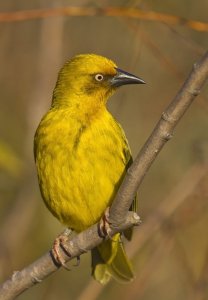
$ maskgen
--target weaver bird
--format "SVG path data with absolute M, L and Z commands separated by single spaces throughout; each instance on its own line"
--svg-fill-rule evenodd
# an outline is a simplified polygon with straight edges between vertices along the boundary
M 106 103 L 109 98 L 120 86 L 128 84 L 143 84 L 143 80 L 118 68 L 115 63 L 104 57 L 93 54 L 84 54 L 76 56 L 67 62 L 60 71 L 53 95 L 51 107 L 42 119 L 36 131 L 34 142 L 34 152 L 40 188 L 43 199 L 47 207 L 58 220 L 69 228 L 78 233 L 99 221 L 105 212 L 106 208 L 110 206 L 128 168 L 132 161 L 130 149 L 124 133 L 120 125 L 109 112 L 106 107 Z M 122 282 L 131 281 L 134 276 L 131 264 L 127 257 L 120 239 L 120 234 L 116 234 L 112 239 L 104 240 L 97 248 L 92 251 L 92 273 L 95 279 L 104 284 L 112 277 Z M 59 258 L 55 247 L 55 251 L 58 261 L 64 264 Z

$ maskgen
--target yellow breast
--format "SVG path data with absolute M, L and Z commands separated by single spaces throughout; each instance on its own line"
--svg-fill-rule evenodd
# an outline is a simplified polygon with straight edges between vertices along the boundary
M 109 113 L 106 109 L 102 110 L 97 118 L 93 118 L 90 122 L 82 122 L 72 116 L 70 110 L 64 109 L 50 110 L 42 120 L 36 132 L 34 149 L 40 187 L 43 198 L 47 206 L 56 217 L 64 224 L 78 232 L 88 227 L 98 221 L 101 217 L 106 207 L 110 205 L 120 184 L 131 156 L 126 138 L 120 126 Z

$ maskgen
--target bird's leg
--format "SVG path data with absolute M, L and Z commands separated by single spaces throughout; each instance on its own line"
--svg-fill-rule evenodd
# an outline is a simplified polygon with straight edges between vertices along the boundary
M 107 207 L 106 211 L 105 211 L 103 216 L 100 221 L 98 227 L 99 233 L 101 237 L 104 237 L 109 236 L 107 237 L 112 238 L 110 234 L 111 230 L 110 226 L 109 213 L 109 207 Z
M 105 211 L 103 216 L 98 224 L 98 230 L 101 237 L 105 238 L 107 236 L 111 241 L 116 242 L 122 243 L 121 239 L 118 241 L 119 240 L 114 240 L 112 236 L 111 235 L 111 230 L 110 225 L 111 225 L 109 216 L 110 210 L 110 209 L 111 208 L 107 207 L 106 211 Z
M 65 269 L 70 270 L 68 266 L 66 265 L 65 260 L 62 255 L 60 250 L 64 251 L 70 258 L 71 254 L 66 250 L 63 243 L 67 241 L 69 236 L 72 232 L 72 230 L 68 228 L 66 228 L 54 241 L 52 249 L 52 255 L 55 260 L 55 262 L 59 264 L 65 268 Z

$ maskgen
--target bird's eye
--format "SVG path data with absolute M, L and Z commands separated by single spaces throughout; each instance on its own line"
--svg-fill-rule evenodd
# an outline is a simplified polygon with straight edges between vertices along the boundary
M 101 81 L 105 78 L 104 77 L 102 74 L 96 74 L 95 76 L 95 80 L 100 82 Z

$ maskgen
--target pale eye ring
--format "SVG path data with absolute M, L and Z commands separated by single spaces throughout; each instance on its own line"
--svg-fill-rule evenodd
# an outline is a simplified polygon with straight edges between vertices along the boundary
M 105 77 L 101 74 L 96 74 L 95 76 L 95 80 L 101 82 L 104 78 Z

